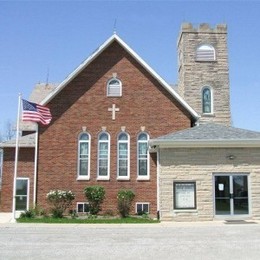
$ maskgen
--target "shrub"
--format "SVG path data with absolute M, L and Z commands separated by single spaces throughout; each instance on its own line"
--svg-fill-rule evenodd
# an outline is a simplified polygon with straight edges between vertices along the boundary
M 62 218 L 65 211 L 67 209 L 71 206 L 73 199 L 74 201 L 75 196 L 71 191 L 55 190 L 51 190 L 46 196 L 47 199 L 50 205 L 51 204 L 52 205 L 51 212 L 53 217 L 56 218 Z
M 33 210 L 35 214 L 35 216 L 47 216 L 47 213 L 45 209 L 37 205 L 35 205 L 35 208 L 34 206 Z
M 89 203 L 90 214 L 93 215 L 97 215 L 100 210 L 101 212 L 101 205 L 105 197 L 105 191 L 104 187 L 100 186 L 88 186 L 90 187 L 86 187 L 84 191 L 86 197 Z
M 69 215 L 70 215 L 72 219 L 74 219 L 78 217 L 77 211 L 75 210 L 71 210 L 73 209 L 69 210 Z
M 121 216 L 122 217 L 124 218 L 130 215 L 129 214 L 131 208 L 131 204 L 135 196 L 134 192 L 131 190 L 120 190 L 118 193 L 117 197 L 118 205 L 118 210 Z
M 114 211 L 111 209 L 109 209 L 104 212 L 104 216 L 110 217 L 114 217 L 115 215 Z
M 26 210 L 26 211 L 21 213 L 19 218 L 34 218 L 36 215 L 34 209 L 28 209 L 30 210 Z
M 19 218 L 35 218 L 37 216 L 46 216 L 46 211 L 37 205 L 33 208 L 28 209 L 30 210 L 26 210 L 26 211 L 21 213 Z

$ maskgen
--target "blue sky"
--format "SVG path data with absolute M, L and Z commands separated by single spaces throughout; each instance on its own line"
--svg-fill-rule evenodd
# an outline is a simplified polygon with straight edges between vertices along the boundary
M 0 120 L 0 130 L 4 128 L 7 121 L 16 122 L 18 97 L 18 92 L 22 93 L 23 98 L 28 98 L 31 91 L 36 83 L 49 81 L 54 83 L 61 82 L 71 72 L 113 33 L 115 21 L 117 34 L 132 48 L 160 75 L 169 83 L 177 83 L 177 67 L 176 44 L 181 23 L 190 22 L 196 25 L 200 23 L 209 23 L 212 27 L 220 23 L 228 23 L 228 38 L 230 73 L 231 103 L 233 126 L 253 130 L 260 131 L 260 18 L 260 1 L 181 1 L 0 1 Z

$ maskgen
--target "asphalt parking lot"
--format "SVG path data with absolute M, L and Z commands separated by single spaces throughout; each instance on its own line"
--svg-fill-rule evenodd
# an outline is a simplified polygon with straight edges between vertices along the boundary
M 171 223 L 149 224 L 112 224 L 108 225 L 64 224 L 0 224 L 0 259 L 75 259 L 200 259 L 220 259 L 225 260 L 238 259 L 260 259 L 260 223 L 226 224 L 223 222 L 210 222 L 204 223 Z

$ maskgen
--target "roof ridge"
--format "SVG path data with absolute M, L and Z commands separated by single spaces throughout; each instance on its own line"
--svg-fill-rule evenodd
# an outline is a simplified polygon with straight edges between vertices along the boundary
M 137 60 L 139 64 L 145 68 L 167 91 L 188 111 L 193 118 L 197 120 L 199 117 L 198 113 L 171 87 L 168 83 L 143 60 L 135 51 L 120 38 L 117 34 L 113 34 L 102 44 L 86 59 L 73 71 L 69 75 L 48 95 L 41 101 L 41 105 L 46 105 L 53 98 L 72 80 L 84 69 L 95 59 L 108 47 L 115 41 L 117 41 L 133 58 Z

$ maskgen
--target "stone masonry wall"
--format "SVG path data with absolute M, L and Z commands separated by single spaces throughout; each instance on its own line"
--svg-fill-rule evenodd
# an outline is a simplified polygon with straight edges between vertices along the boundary
M 214 216 L 214 198 L 213 173 L 249 173 L 249 194 L 250 216 L 254 219 L 260 219 L 260 149 L 254 148 L 240 148 L 228 149 L 216 148 L 198 149 L 165 149 L 160 151 L 161 169 L 159 179 L 159 191 L 161 219 L 167 221 L 200 221 L 213 220 Z M 197 210 L 174 210 L 173 201 L 173 181 L 196 181 L 196 188 Z M 231 154 L 235 156 L 235 160 L 230 160 L 226 157 Z
M 230 99 L 228 56 L 227 41 L 227 29 L 226 25 L 217 25 L 216 28 L 210 28 L 208 24 L 202 24 L 197 28 L 193 27 L 190 23 L 183 23 L 178 41 L 179 71 L 178 93 L 192 106 L 201 116 L 200 122 L 212 122 L 221 123 L 227 125 L 231 125 L 230 112 Z M 196 61 L 196 48 L 202 44 L 210 44 L 215 48 L 216 54 L 216 61 Z M 206 86 L 211 87 L 213 94 L 213 115 L 202 114 L 202 88 Z

